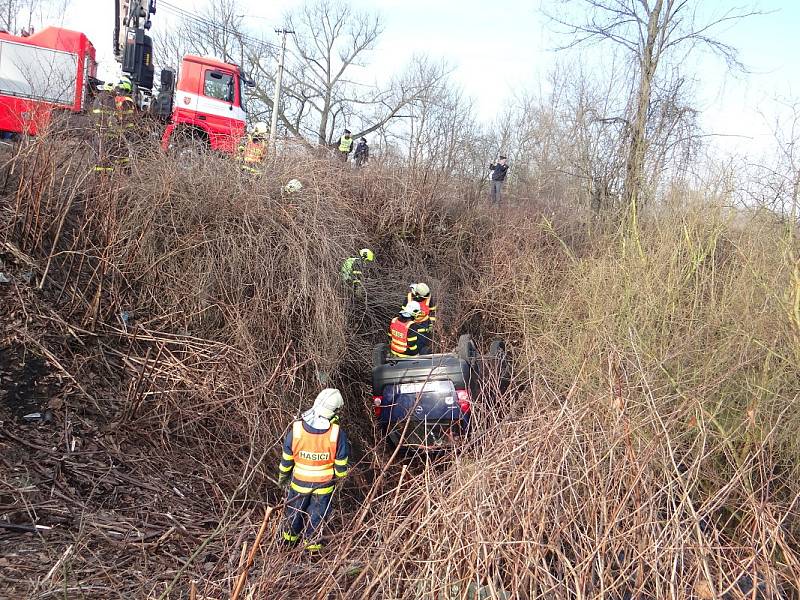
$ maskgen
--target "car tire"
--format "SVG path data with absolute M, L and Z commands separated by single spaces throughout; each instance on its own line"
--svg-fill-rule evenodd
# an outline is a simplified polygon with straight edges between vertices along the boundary
M 501 390 L 505 390 L 508 386 L 510 382 L 510 363 L 505 341 L 501 339 L 496 339 L 491 342 L 488 357 L 499 379 Z
M 474 342 L 469 334 L 462 334 L 459 338 L 457 348 L 457 353 L 459 358 L 467 362 L 473 367 L 474 360 L 478 355 L 477 349 Z
M 381 367 L 386 364 L 388 353 L 388 345 L 385 343 L 381 343 L 374 346 L 372 353 L 372 358 L 373 368 Z

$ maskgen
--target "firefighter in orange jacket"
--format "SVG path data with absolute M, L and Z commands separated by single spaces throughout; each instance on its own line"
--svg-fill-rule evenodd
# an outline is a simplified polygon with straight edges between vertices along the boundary
M 295 546 L 304 534 L 305 549 L 310 552 L 318 551 L 323 547 L 320 538 L 323 523 L 330 509 L 335 482 L 347 475 L 349 456 L 349 445 L 345 432 L 339 427 L 337 413 L 344 403 L 338 389 L 326 388 L 318 394 L 312 408 L 304 413 L 301 419 L 294 422 L 284 441 L 282 457 L 280 462 L 278 482 L 282 485 L 289 484 L 282 540 L 285 545 Z
M 416 320 L 421 318 L 422 313 L 418 302 L 409 302 L 392 321 L 390 325 L 389 332 L 390 341 L 389 348 L 391 355 L 398 357 L 412 357 L 420 354 L 420 343 L 425 344 L 425 340 L 421 339 Z
M 266 156 L 267 144 L 266 137 L 268 133 L 268 128 L 265 122 L 259 122 L 254 124 L 251 132 L 246 143 L 240 147 L 240 160 L 242 164 L 242 169 L 255 175 L 262 175 L 261 166 Z
M 420 315 L 415 318 L 416 330 L 421 336 L 420 341 L 419 354 L 430 354 L 433 337 L 433 328 L 436 321 L 436 314 L 437 308 L 435 303 L 432 298 L 430 287 L 426 284 L 421 282 L 419 283 L 412 283 L 409 287 L 407 298 L 407 304 L 412 302 L 419 303 Z

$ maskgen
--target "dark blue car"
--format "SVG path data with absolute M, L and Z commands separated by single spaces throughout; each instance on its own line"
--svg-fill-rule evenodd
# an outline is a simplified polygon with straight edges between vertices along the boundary
M 488 364 L 498 366 L 505 377 L 508 373 L 508 363 L 504 344 L 500 341 L 493 342 L 489 356 L 491 362 L 481 357 L 470 337 L 465 335 L 460 338 L 457 352 L 405 358 L 388 357 L 385 344 L 376 345 L 373 354 L 373 403 L 376 419 L 381 431 L 392 445 L 432 450 L 457 446 L 465 440 L 469 430 L 473 400 L 482 389 L 482 378 L 486 373 Z

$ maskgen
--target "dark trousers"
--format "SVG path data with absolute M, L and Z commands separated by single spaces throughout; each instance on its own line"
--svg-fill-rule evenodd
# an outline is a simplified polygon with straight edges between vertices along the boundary
M 284 530 L 295 536 L 299 535 L 305 531 L 306 541 L 315 539 L 320 535 L 323 522 L 330 510 L 332 497 L 332 492 L 325 494 L 299 493 L 289 487 L 286 506 Z
M 501 200 L 502 189 L 503 181 L 493 180 L 491 182 L 490 197 L 493 203 L 499 203 Z

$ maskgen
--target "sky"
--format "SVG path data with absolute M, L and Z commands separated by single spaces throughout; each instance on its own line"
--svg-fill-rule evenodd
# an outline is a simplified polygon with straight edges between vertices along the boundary
M 538 89 L 557 61 L 588 61 L 553 50 L 564 42 L 539 8 L 556 6 L 551 0 L 509 0 L 493 3 L 477 0 L 350 0 L 353 7 L 380 13 L 385 28 L 377 47 L 368 57 L 370 65 L 363 75 L 366 79 L 380 79 L 383 74 L 399 72 L 414 53 L 425 53 L 435 58 L 445 58 L 453 68 L 452 78 L 474 100 L 478 116 L 483 122 L 492 123 L 512 97 L 528 89 Z M 795 94 L 800 94 L 800 3 L 795 0 L 762 0 L 750 5 L 768 14 L 747 18 L 717 31 L 717 37 L 738 49 L 749 73 L 730 75 L 722 62 L 703 52 L 693 53 L 683 66 L 695 83 L 695 101 L 701 112 L 701 124 L 719 149 L 754 152 L 770 145 L 774 121 Z M 62 25 L 85 32 L 97 47 L 103 70 L 116 69 L 111 52 L 113 0 L 72 0 Z M 262 31 L 277 38 L 273 30 L 283 25 L 282 13 L 300 4 L 298 0 L 241 0 L 242 14 L 247 16 L 250 33 Z M 734 5 L 728 0 L 697 0 L 705 15 L 719 15 Z M 163 5 L 153 19 L 153 31 L 157 31 L 174 18 Z M 202 6 L 205 0 L 169 0 L 171 4 L 191 12 Z M 603 45 L 583 52 L 587 53 L 604 52 Z

